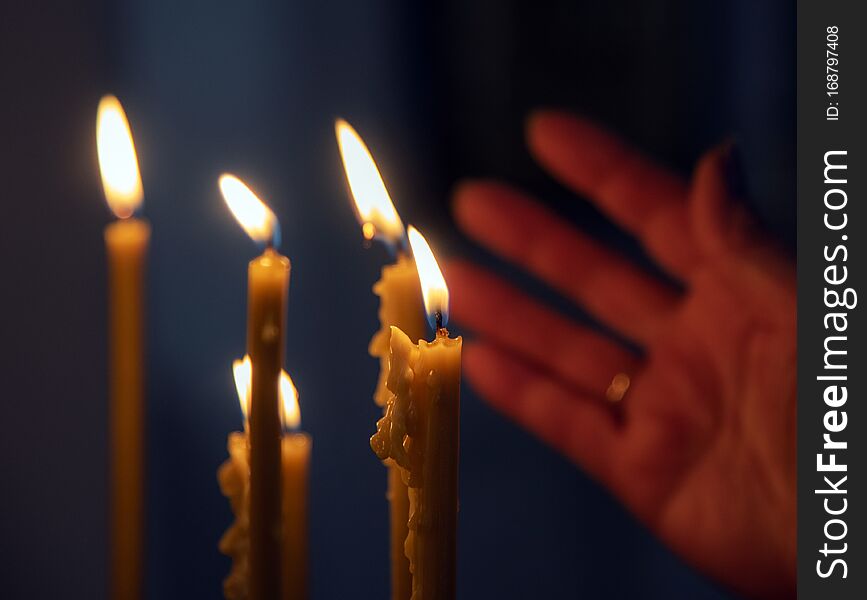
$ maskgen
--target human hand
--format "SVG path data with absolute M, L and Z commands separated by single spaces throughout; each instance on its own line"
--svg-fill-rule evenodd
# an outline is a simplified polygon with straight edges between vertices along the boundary
M 478 336 L 465 350 L 464 370 L 469 381 L 487 401 L 572 460 L 613 491 L 636 516 L 686 561 L 737 591 L 758 598 L 794 597 L 796 570 L 796 294 L 794 262 L 754 229 L 745 211 L 733 202 L 727 181 L 731 150 L 725 144 L 702 157 L 690 185 L 655 165 L 589 122 L 556 112 L 536 113 L 528 125 L 528 141 L 535 158 L 563 183 L 584 196 L 637 239 L 658 264 L 683 283 L 682 290 L 652 276 L 574 228 L 520 192 L 497 182 L 468 182 L 458 188 L 453 202 L 457 223 L 472 239 L 528 270 L 642 348 L 641 354 L 560 315 L 496 276 L 464 261 L 448 265 L 447 276 L 453 289 L 453 317 Z M 632 384 L 617 407 L 606 402 L 605 391 L 617 373 L 628 373 Z

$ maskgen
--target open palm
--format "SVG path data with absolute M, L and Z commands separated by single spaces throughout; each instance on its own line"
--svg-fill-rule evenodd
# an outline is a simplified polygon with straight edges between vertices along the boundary
M 793 261 L 756 233 L 743 209 L 733 203 L 727 182 L 731 149 L 724 145 L 703 156 L 690 185 L 653 164 L 589 122 L 555 112 L 543 112 L 529 120 L 528 140 L 535 157 L 560 181 L 590 199 L 613 220 L 637 238 L 657 263 L 683 284 L 680 288 L 656 278 L 594 241 L 518 191 L 498 182 L 464 183 L 455 194 L 456 220 L 466 233 L 499 254 L 529 270 L 643 349 L 640 354 L 547 308 L 493 274 L 461 261 L 448 266 L 455 319 L 479 336 L 466 350 L 465 370 L 470 382 L 488 401 L 574 461 L 612 490 L 637 517 L 687 561 L 735 590 L 754 597 L 770 598 L 794 596 L 796 547 L 795 455 L 796 407 L 796 306 Z M 616 373 L 628 374 L 632 384 L 617 407 L 605 401 L 605 391 Z

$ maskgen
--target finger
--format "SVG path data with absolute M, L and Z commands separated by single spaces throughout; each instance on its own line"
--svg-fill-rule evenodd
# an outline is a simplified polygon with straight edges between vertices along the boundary
M 690 192 L 690 205 L 692 224 L 697 242 L 703 252 L 711 258 L 720 256 L 744 245 L 746 241 L 747 216 L 741 208 L 731 205 L 729 200 L 730 190 L 728 178 L 731 171 L 732 151 L 732 144 L 727 142 L 707 152 L 698 163 Z
M 637 362 L 635 355 L 627 349 L 584 327 L 577 325 L 522 293 L 498 277 L 468 263 L 459 262 L 447 264 L 446 275 L 451 287 L 456 291 L 449 300 L 452 316 L 464 326 L 532 363 L 548 370 L 569 384 L 601 399 L 615 374 L 622 372 L 632 372 Z
M 697 167 L 690 194 L 690 211 L 693 231 L 707 260 L 737 290 L 749 296 L 754 303 L 769 309 L 772 317 L 794 314 L 796 299 L 795 271 L 791 260 L 756 225 L 744 206 L 736 202 L 730 181 L 733 168 L 733 144 L 725 143 L 704 154 Z
M 555 215 L 515 190 L 502 184 L 478 182 L 463 184 L 455 194 L 455 214 L 457 222 L 468 234 L 498 253 L 525 267 L 559 291 L 582 305 L 604 322 L 639 342 L 649 341 L 675 307 L 679 296 L 673 288 L 648 275 L 628 261 L 605 249 L 597 242 L 582 234 Z
M 527 128 L 528 143 L 536 159 L 566 185 L 586 196 L 613 220 L 637 237 L 656 260 L 677 275 L 686 276 L 696 264 L 697 256 L 689 234 L 686 201 L 687 187 L 681 179 L 665 169 L 653 163 L 610 134 L 588 121 L 558 111 L 539 111 L 530 118 Z
M 584 468 L 593 476 L 604 482 L 609 481 L 611 476 L 609 467 L 620 437 L 611 414 L 597 398 L 578 397 L 538 371 L 489 344 L 477 342 L 465 348 L 464 368 L 469 381 L 489 403 Z

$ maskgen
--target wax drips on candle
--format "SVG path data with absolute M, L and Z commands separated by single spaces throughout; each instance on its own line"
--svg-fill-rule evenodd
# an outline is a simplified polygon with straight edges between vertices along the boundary
M 423 448 L 426 432 L 422 431 L 419 416 L 419 402 L 428 402 L 432 407 L 440 403 L 443 381 L 441 374 L 424 366 L 419 346 L 415 344 L 399 329 L 391 326 L 390 333 L 388 376 L 386 380 L 387 396 L 384 416 L 377 422 L 377 430 L 370 440 L 371 448 L 381 460 L 398 466 L 402 478 L 408 488 L 409 507 L 407 536 L 404 546 L 412 574 L 416 575 L 419 567 L 419 534 L 432 530 L 431 516 L 425 509 L 423 488 L 425 461 Z M 414 577 L 412 599 L 419 598 L 418 577 Z M 423 347 L 428 342 L 420 341 Z
M 221 491 L 229 500 L 235 520 L 220 539 L 218 547 L 220 552 L 232 559 L 231 570 L 223 583 L 225 599 L 230 600 L 246 600 L 249 596 L 249 518 L 249 461 L 246 435 L 238 432 L 229 435 L 228 444 L 229 457 L 218 470 L 218 481 Z
M 414 419 L 412 386 L 415 375 L 413 368 L 418 359 L 418 349 L 401 330 L 391 326 L 390 366 L 386 383 L 388 394 L 384 416 L 377 422 L 377 431 L 370 439 L 371 448 L 382 461 L 391 460 L 405 471 L 402 476 L 407 485 L 418 485 L 420 481 L 421 457 L 419 450 L 413 448 L 411 436 L 414 432 L 415 419 Z
M 417 283 L 417 275 L 414 262 L 410 256 L 401 253 L 396 263 L 383 267 L 381 279 L 373 286 L 373 291 L 380 299 L 378 314 L 381 326 L 371 340 L 368 348 L 369 354 L 380 359 L 380 370 L 374 400 L 378 406 L 385 407 L 390 394 L 386 384 L 391 336 L 390 325 L 397 325 L 405 332 L 411 340 L 417 340 L 425 334 L 425 322 L 422 307 L 421 291 Z

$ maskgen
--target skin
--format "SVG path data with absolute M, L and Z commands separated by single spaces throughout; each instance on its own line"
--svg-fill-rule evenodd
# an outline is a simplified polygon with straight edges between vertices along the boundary
M 640 354 L 553 311 L 494 274 L 463 261 L 450 263 L 446 275 L 453 290 L 452 316 L 476 336 L 465 348 L 464 375 L 485 400 L 573 461 L 610 490 L 659 538 L 693 566 L 735 591 L 756 598 L 794 598 L 796 575 L 796 296 L 794 262 L 756 229 L 730 192 L 731 146 L 715 147 L 700 159 L 690 183 L 659 167 L 589 121 L 554 111 L 541 111 L 529 118 L 526 139 L 534 156 L 555 178 L 588 200 L 640 242 L 651 258 L 683 285 L 678 288 L 643 271 L 513 187 L 494 181 L 465 181 L 454 194 L 454 211 L 459 228 L 480 244 L 537 276 L 643 350 Z M 623 400 L 616 405 L 606 400 L 605 391 L 616 373 L 628 373 L 632 382 Z M 521 328 L 501 327 L 504 310 Z

